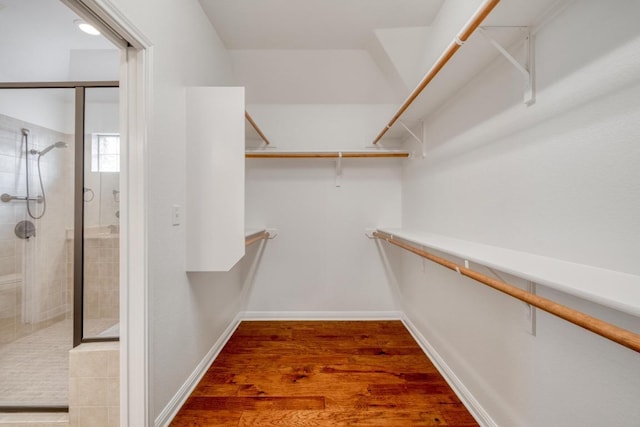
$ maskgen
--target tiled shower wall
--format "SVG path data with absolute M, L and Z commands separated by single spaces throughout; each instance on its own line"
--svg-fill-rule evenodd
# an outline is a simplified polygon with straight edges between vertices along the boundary
M 58 141 L 65 141 L 70 145 L 66 148 L 56 148 L 41 158 L 42 175 L 47 201 L 46 213 L 40 220 L 28 218 L 25 201 L 0 202 L 0 344 L 10 342 L 35 330 L 71 315 L 71 298 L 67 284 L 67 254 L 65 242 L 65 230 L 73 227 L 73 140 L 72 136 L 21 121 L 4 115 L 0 115 L 0 193 L 22 196 L 26 195 L 25 149 L 21 129 L 26 128 L 30 130 L 29 147 L 40 150 Z M 37 235 L 27 240 L 17 238 L 13 230 L 17 223 L 23 220 L 33 221 Z M 36 155 L 28 155 L 31 194 L 40 194 L 37 172 Z M 32 211 L 41 212 L 43 204 L 32 203 Z
M 97 325 L 110 326 L 119 322 L 119 233 L 110 233 L 108 227 L 102 228 L 85 228 L 84 251 L 84 318 L 90 320 L 101 319 L 106 321 Z M 73 282 L 73 239 L 67 239 L 67 255 L 68 287 L 72 290 Z

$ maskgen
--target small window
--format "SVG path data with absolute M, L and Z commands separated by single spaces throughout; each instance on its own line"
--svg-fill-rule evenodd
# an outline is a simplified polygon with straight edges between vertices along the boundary
M 112 133 L 94 133 L 92 136 L 92 149 L 91 172 L 120 172 L 120 135 Z

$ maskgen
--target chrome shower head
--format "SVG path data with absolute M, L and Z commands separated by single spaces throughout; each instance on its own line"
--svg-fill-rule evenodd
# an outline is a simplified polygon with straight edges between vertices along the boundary
M 55 148 L 64 148 L 68 147 L 68 146 L 67 142 L 59 141 L 47 147 L 40 151 L 34 149 L 30 150 L 31 155 L 32 154 L 39 154 L 37 155 L 42 156 L 44 155 L 50 151 Z

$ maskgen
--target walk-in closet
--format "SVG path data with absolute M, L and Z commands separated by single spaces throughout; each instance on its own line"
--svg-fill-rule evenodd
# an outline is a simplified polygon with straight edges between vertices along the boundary
M 640 0 L 0 0 L 0 155 L 0 368 L 0 422 L 0 426 L 82 427 L 286 426 L 633 427 L 640 416 Z M 6 350 L 17 343 L 40 349 L 39 371 L 64 389 L 36 399 L 37 387 L 12 399 L 3 391 L 27 378 L 28 360 Z M 48 327 L 68 325 L 55 360 Z M 66 88 L 66 96 L 17 99 L 36 86 L 44 92 Z M 49 127 L 35 114 L 47 107 L 47 116 L 65 115 L 61 123 Z M 93 25 L 102 36 L 78 35 L 77 21 Z M 45 13 L 35 25 L 28 18 L 54 4 L 63 11 Z M 27 210 L 43 211 L 46 188 L 47 212 L 43 219 L 32 218 Z M 69 41 L 63 53 L 51 46 Z

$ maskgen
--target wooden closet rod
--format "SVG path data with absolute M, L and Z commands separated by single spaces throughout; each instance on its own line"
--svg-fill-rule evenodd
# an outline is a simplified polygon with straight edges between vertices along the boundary
M 599 319 L 544 298 L 483 274 L 437 256 L 403 242 L 394 239 L 392 235 L 378 231 L 374 231 L 373 236 L 388 242 L 468 277 L 506 294 L 588 330 L 637 352 L 640 352 L 640 335 L 611 324 Z
M 409 157 L 409 152 L 327 152 L 266 152 L 246 152 L 246 158 L 340 158 L 382 158 L 386 157 L 399 158 L 405 158 Z
M 245 111 L 245 117 L 247 121 L 248 121 L 258 134 L 264 142 L 268 145 L 271 143 L 269 141 L 259 127 L 246 110 Z
M 480 7 L 460 31 L 456 37 L 445 50 L 419 83 L 385 127 L 378 135 L 372 144 L 377 144 L 379 141 L 409 107 L 426 87 L 442 69 L 464 43 L 489 14 L 499 2 L 501 0 L 486 0 Z
M 259 241 L 264 239 L 268 239 L 271 235 L 266 231 L 262 231 L 246 237 L 245 240 L 245 246 L 247 247 Z

